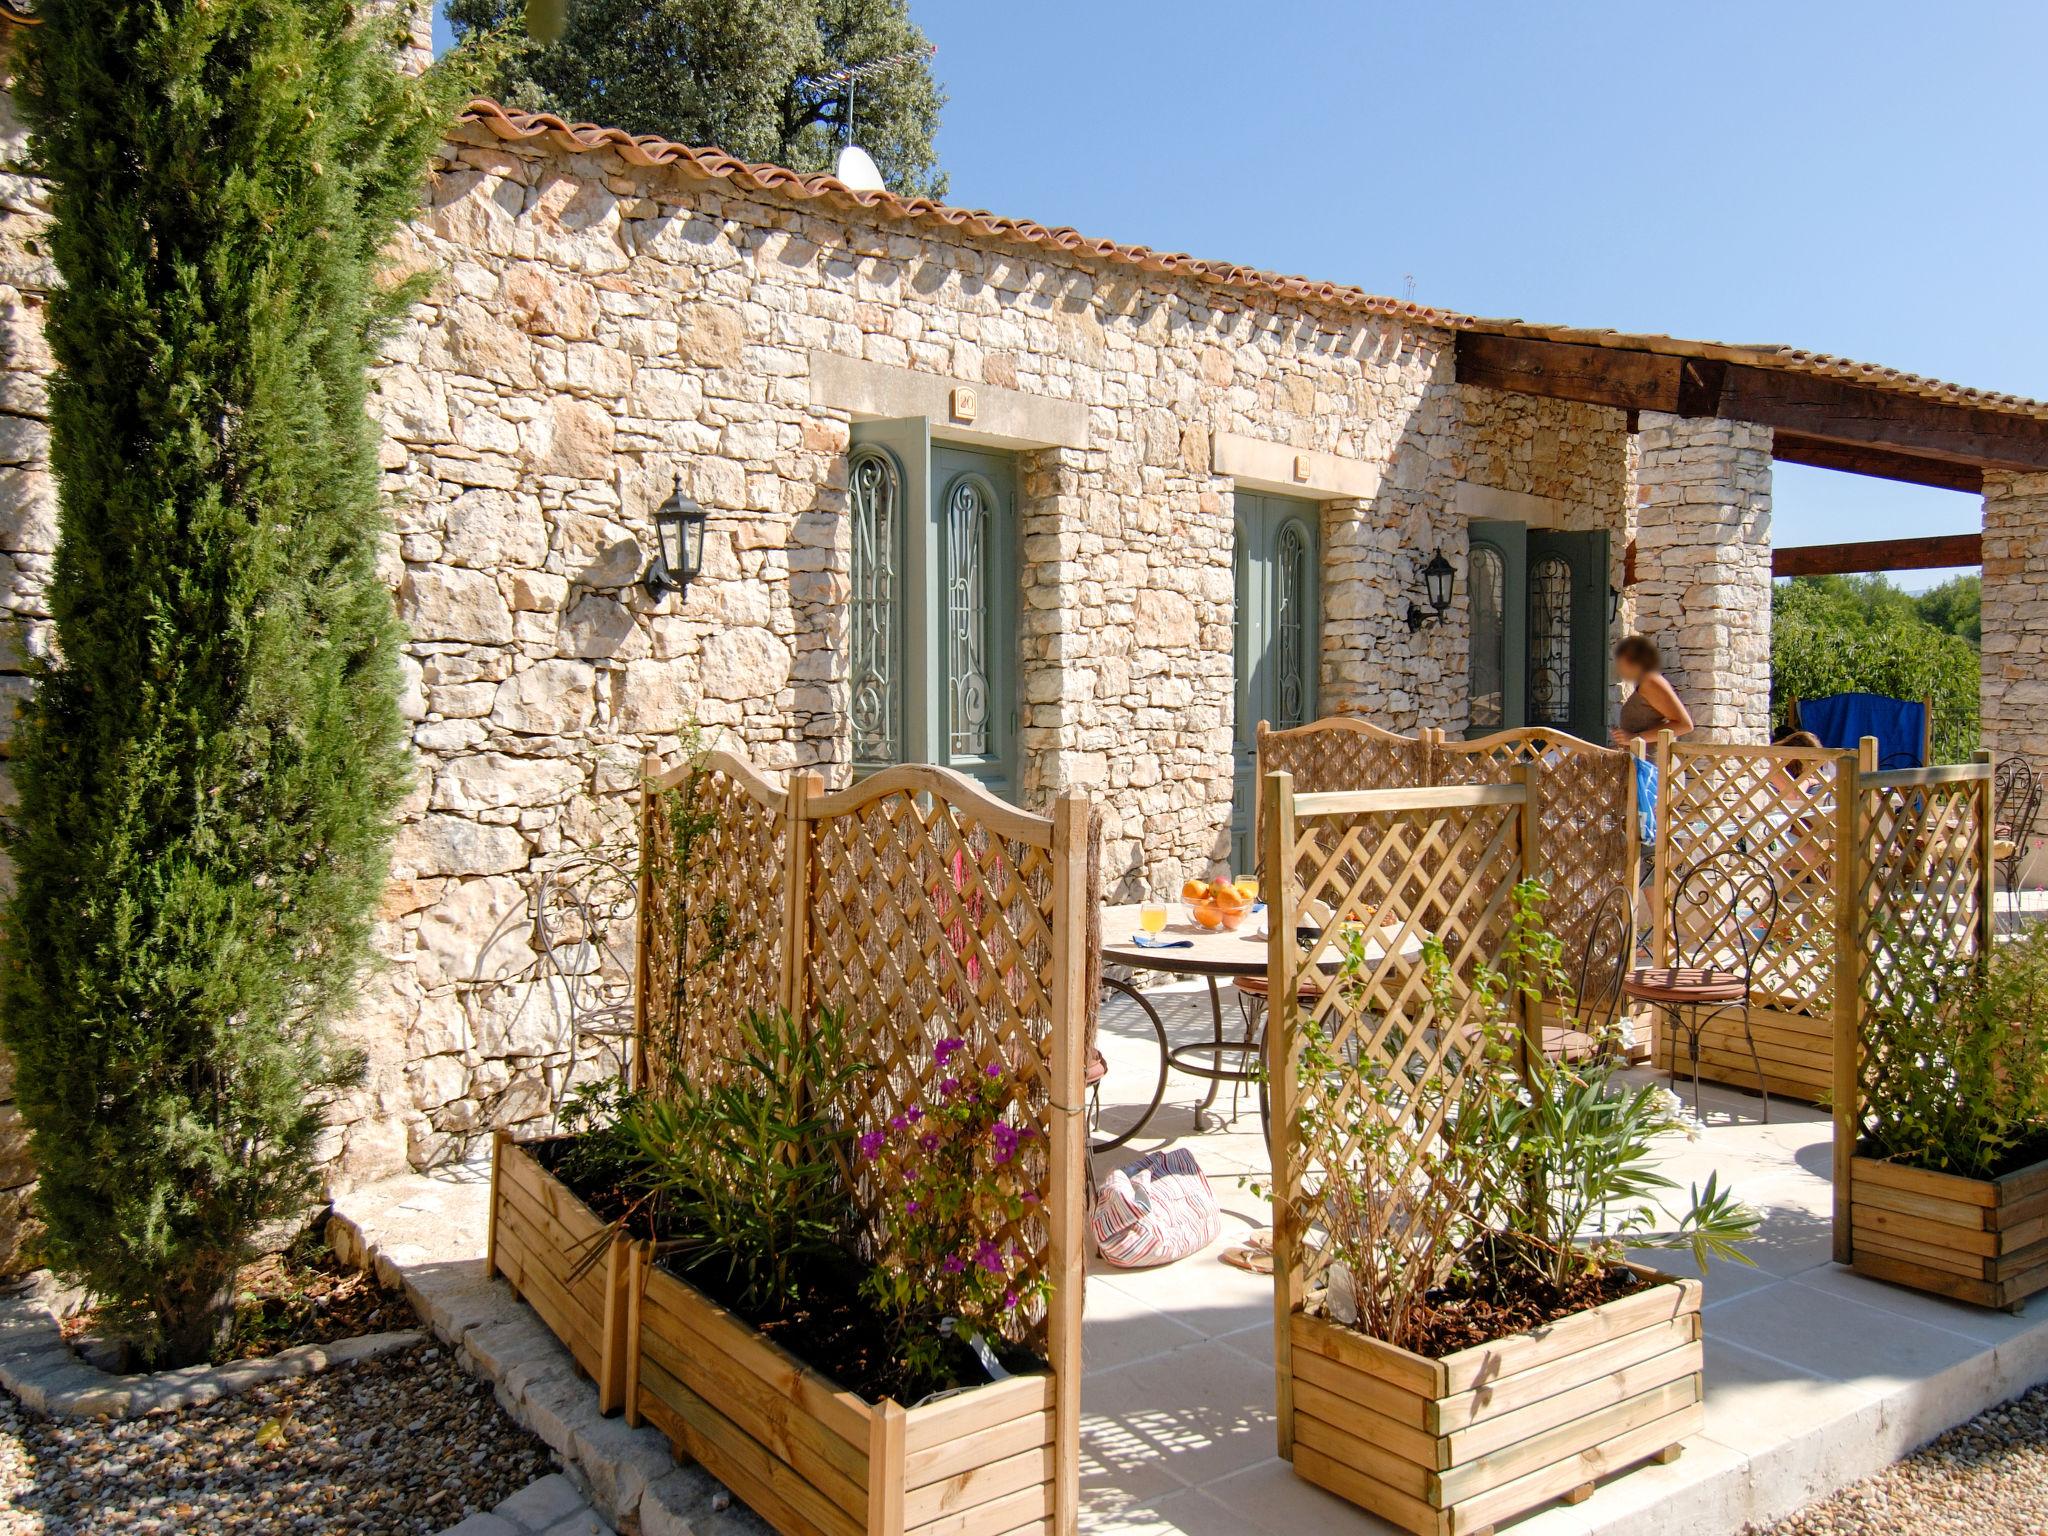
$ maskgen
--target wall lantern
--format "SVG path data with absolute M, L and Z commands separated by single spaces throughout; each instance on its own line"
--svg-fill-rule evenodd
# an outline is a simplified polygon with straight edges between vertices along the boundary
M 1610 584 L 1608 592 L 1609 602 L 1609 614 L 1610 626 L 1619 620 L 1623 594 L 1622 589 L 1618 586 Z
M 1442 620 L 1451 604 L 1455 570 L 1439 549 L 1421 572 L 1424 590 L 1432 611 L 1426 613 L 1411 600 L 1406 615 L 1407 628 L 1413 633 Z
M 671 592 L 686 592 L 689 583 L 701 573 L 708 513 L 682 493 L 679 480 L 669 499 L 655 512 L 656 551 L 643 577 L 642 585 L 657 604 Z

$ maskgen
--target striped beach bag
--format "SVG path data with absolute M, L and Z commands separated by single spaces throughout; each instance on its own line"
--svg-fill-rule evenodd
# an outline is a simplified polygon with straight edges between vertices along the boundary
M 1098 1248 L 1106 1263 L 1122 1268 L 1149 1267 L 1171 1262 L 1203 1249 L 1217 1238 L 1221 1225 L 1220 1210 L 1206 1177 L 1190 1150 L 1179 1148 L 1152 1152 L 1106 1176 L 1092 1211 L 1091 1228 Z

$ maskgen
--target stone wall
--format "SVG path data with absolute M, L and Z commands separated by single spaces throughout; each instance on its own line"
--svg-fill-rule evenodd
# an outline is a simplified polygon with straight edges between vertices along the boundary
M 1983 746 L 1998 754 L 2019 753 L 2038 765 L 2048 760 L 2048 476 L 1986 471 L 1983 501 L 1981 699 Z
M 1447 334 L 1393 319 L 1245 295 L 815 203 L 794 204 L 599 154 L 503 143 L 475 126 L 451 134 L 421 219 L 397 242 L 398 261 L 440 273 L 434 293 L 390 344 L 375 383 L 392 523 L 383 566 L 408 629 L 406 706 L 419 763 L 376 939 L 383 962 L 350 1032 L 371 1056 L 367 1085 L 338 1115 L 331 1154 L 343 1180 L 463 1154 L 489 1129 L 543 1118 L 566 1064 L 553 1016 L 465 986 L 486 936 L 508 918 L 515 930 L 491 971 L 528 957 L 519 924 L 543 871 L 583 849 L 626 846 L 643 760 L 674 761 L 691 721 L 769 767 L 845 775 L 845 467 L 854 406 L 827 386 L 816 360 L 836 358 L 1080 412 L 1086 427 L 1068 444 L 1020 438 L 1022 790 L 1034 804 L 1071 785 L 1096 795 L 1107 817 L 1106 875 L 1115 888 L 1208 868 L 1227 849 L 1232 741 L 1232 477 L 1213 468 L 1225 433 L 1345 466 L 1343 496 L 1310 489 L 1324 501 L 1323 702 L 1399 728 L 1464 725 L 1464 592 L 1444 623 L 1411 637 L 1401 620 L 1434 548 L 1463 563 L 1456 489 L 1464 480 L 1567 502 L 1575 523 L 1629 534 L 1628 439 L 1621 413 L 1456 386 Z M 12 217 L 0 309 L 8 338 L 2 556 L 11 564 L 8 609 L 23 647 L 35 643 L 54 517 L 40 451 L 36 294 L 48 282 Z M 705 573 L 684 598 L 654 604 L 640 588 L 654 509 L 677 484 L 710 512 Z
M 1771 506 L 1772 434 L 1768 428 L 1718 419 L 1691 419 L 1646 412 L 1641 414 L 1636 475 L 1639 517 L 1635 621 L 1663 648 L 1667 673 L 1694 717 L 1698 740 L 1759 743 L 1768 740 L 1770 718 Z

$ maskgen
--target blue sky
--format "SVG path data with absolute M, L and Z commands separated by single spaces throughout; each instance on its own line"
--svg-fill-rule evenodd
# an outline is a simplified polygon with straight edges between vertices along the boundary
M 1338 281 L 1484 314 L 1813 348 L 1990 388 L 2047 396 L 2048 102 L 2038 63 L 2048 52 L 2048 7 L 2037 4 L 1749 3 L 1620 5 L 1458 0 L 1117 3 L 1113 0 L 912 0 L 912 13 L 940 48 L 934 67 L 950 96 L 938 145 L 955 201 L 1102 235 Z M 1779 465 L 1774 537 L 1800 544 L 1975 530 L 1979 506 L 1963 495 Z

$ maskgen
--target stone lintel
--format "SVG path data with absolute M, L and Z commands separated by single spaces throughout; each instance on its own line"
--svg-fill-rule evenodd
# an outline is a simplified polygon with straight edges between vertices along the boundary
M 1307 451 L 1239 434 L 1217 432 L 1212 439 L 1212 470 L 1218 475 L 1230 477 L 1247 489 L 1314 499 L 1371 501 L 1379 492 L 1382 474 L 1381 465 L 1320 451 Z
M 811 352 L 811 405 L 848 411 L 856 418 L 886 419 L 920 417 L 931 421 L 934 433 L 948 440 L 1006 448 L 1086 448 L 1089 444 L 1087 408 L 1081 404 L 922 371 L 863 361 L 824 351 Z

